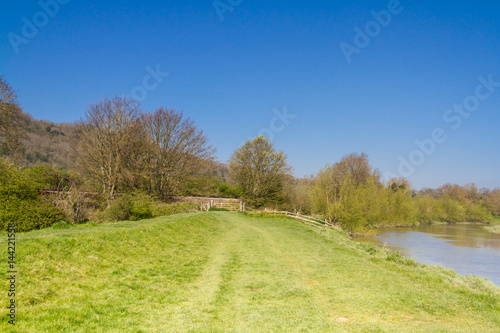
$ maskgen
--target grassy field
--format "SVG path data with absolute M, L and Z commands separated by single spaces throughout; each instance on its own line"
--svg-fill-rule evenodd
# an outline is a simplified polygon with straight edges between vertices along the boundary
M 14 331 L 7 321 L 7 281 L 1 278 L 1 332 L 414 332 L 500 332 L 500 289 L 481 278 L 459 276 L 451 271 L 435 267 L 417 265 L 411 260 L 380 250 L 373 245 L 353 243 L 341 232 L 310 228 L 294 220 L 250 217 L 241 214 L 223 212 L 183 214 L 143 221 L 118 223 L 58 230 L 44 230 L 17 235 L 18 294 L 17 323 Z M 3 233 L 0 246 L 7 249 L 6 237 Z

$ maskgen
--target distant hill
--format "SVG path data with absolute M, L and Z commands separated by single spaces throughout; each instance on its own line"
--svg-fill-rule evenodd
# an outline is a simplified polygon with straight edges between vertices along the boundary
M 71 151 L 72 153 L 71 142 L 71 136 L 74 134 L 75 124 L 71 123 L 57 123 L 45 120 L 37 120 L 27 113 L 23 113 L 22 121 L 24 126 L 24 134 L 21 140 L 22 146 L 15 159 L 18 164 L 25 166 L 32 166 L 42 164 L 50 164 L 65 169 L 72 167 Z
M 38 120 L 34 118 L 29 114 L 23 112 L 21 119 L 24 134 L 21 143 L 22 146 L 16 156 L 8 156 L 15 160 L 16 164 L 25 167 L 29 167 L 46 164 L 61 168 L 66 170 L 74 168 L 73 143 L 73 137 L 76 127 L 76 123 L 60 123 L 44 120 Z M 207 161 L 197 177 L 189 181 L 187 193 L 191 195 L 204 195 L 207 191 L 215 195 L 218 193 L 217 187 L 222 183 L 227 182 L 228 167 L 226 164 L 215 161 Z M 194 189 L 199 186 L 202 189 Z

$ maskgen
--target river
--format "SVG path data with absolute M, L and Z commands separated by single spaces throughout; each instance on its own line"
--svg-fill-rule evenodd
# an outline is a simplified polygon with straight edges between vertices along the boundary
M 409 228 L 398 228 L 380 229 L 378 236 L 369 236 L 357 237 L 355 241 L 369 241 L 381 246 L 385 245 L 399 251 L 403 254 L 411 257 L 420 263 L 425 264 L 438 265 L 455 270 L 460 275 L 475 275 L 487 278 L 500 287 L 500 234 L 490 233 L 480 225 L 470 224 L 459 224 L 457 225 L 426 225 Z

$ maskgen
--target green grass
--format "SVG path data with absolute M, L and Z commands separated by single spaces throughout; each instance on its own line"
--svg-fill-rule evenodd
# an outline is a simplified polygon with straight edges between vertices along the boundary
M 484 228 L 491 232 L 494 233 L 500 234 L 500 225 L 494 225 L 490 226 L 487 226 Z
M 500 234 L 500 224 L 492 224 L 494 225 L 486 226 L 484 228 L 493 233 L 495 233 Z M 492 222 L 495 223 L 500 223 L 500 217 L 496 216 L 497 217 L 494 217 Z
M 17 235 L 18 284 L 18 321 L 14 331 L 4 319 L 0 324 L 0 332 L 321 332 L 500 332 L 500 290 L 485 279 L 474 277 L 462 277 L 449 270 L 431 266 L 421 266 L 396 254 L 389 254 L 371 244 L 359 244 L 349 240 L 343 232 L 308 227 L 295 220 L 279 218 L 251 218 L 242 214 L 223 212 L 199 212 L 135 222 L 124 222 L 94 226 L 43 230 Z M 0 316 L 6 319 L 7 283 L 3 278 L 0 283 L 1 297 Z M 3 233 L 0 246 L 6 249 L 6 237 Z

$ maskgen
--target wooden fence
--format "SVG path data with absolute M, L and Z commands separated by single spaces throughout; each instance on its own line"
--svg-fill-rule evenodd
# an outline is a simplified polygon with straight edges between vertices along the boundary
M 222 198 L 200 197 L 176 197 L 175 199 L 178 201 L 183 201 L 196 202 L 200 204 L 200 209 L 208 211 L 211 207 L 222 209 L 226 209 L 230 211 L 245 211 L 245 203 L 240 199 Z
M 331 227 L 336 229 L 342 231 L 342 228 L 336 224 L 330 223 L 326 220 L 327 219 L 323 220 L 307 215 L 285 211 L 270 210 L 266 209 L 263 211 L 251 210 L 251 212 L 265 213 L 276 214 L 280 214 L 300 221 L 308 225 L 316 227 Z

